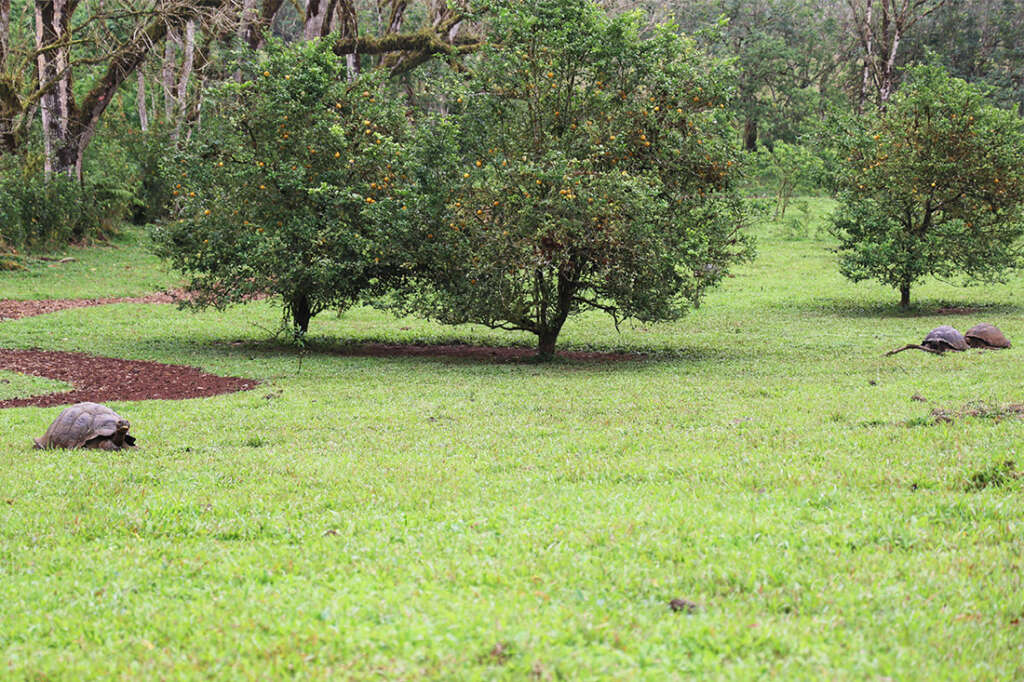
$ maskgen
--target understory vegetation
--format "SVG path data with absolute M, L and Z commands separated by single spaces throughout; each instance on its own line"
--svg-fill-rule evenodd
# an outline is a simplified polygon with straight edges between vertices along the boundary
M 131 453 L 32 451 L 30 438 L 41 435 L 60 409 L 6 409 L 0 441 L 0 601 L 0 661 L 11 678 L 155 677 L 235 679 L 241 677 L 501 679 L 718 677 L 1012 679 L 1023 675 L 1024 613 L 1021 452 L 1019 350 L 882 356 L 939 324 L 997 323 L 1014 342 L 1024 337 L 1019 277 L 1004 285 L 963 289 L 938 282 L 923 282 L 910 313 L 896 310 L 885 285 L 848 283 L 836 272 L 824 223 L 815 217 L 796 237 L 784 222 L 758 225 L 759 259 L 742 267 L 682 322 L 614 328 L 608 317 L 586 314 L 566 323 L 563 350 L 617 351 L 627 359 L 534 364 L 411 354 L 380 358 L 361 354 L 368 343 L 530 345 L 530 335 L 468 326 L 453 329 L 360 307 L 318 321 L 305 350 L 270 338 L 279 310 L 266 300 L 197 315 L 166 305 L 97 306 L 1 323 L 6 347 L 76 350 L 110 356 L 197 365 L 207 371 L 262 380 L 254 391 L 198 400 L 115 403 L 141 444 Z M 15 298 L 76 296 L 102 277 L 109 296 L 177 283 L 138 243 L 119 242 L 117 248 L 68 251 L 77 261 L 54 267 L 42 262 L 10 275 L 8 293 Z M 828 201 L 797 197 L 810 217 L 829 213 Z M 670 609 L 672 598 L 696 603 L 696 611 Z M 120 282 L 125 263 L 136 263 L 136 279 Z

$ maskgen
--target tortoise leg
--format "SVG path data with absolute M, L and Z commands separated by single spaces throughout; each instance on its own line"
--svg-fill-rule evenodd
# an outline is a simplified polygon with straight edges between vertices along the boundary
M 108 437 L 96 437 L 85 442 L 81 447 L 88 449 L 100 449 L 108 451 L 120 450 L 121 448 Z

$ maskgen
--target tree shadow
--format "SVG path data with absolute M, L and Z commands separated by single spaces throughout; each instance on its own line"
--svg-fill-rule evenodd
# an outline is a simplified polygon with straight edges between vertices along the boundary
M 746 358 L 748 354 L 734 349 L 683 347 L 670 349 L 653 347 L 619 347 L 602 349 L 567 345 L 556 350 L 555 358 L 545 361 L 539 360 L 536 347 L 516 345 L 490 345 L 452 338 L 413 339 L 407 342 L 388 341 L 377 337 L 352 338 L 312 337 L 300 345 L 275 338 L 256 340 L 214 340 L 205 344 L 210 350 L 221 354 L 295 358 L 328 356 L 354 358 L 371 358 L 488 365 L 532 365 L 540 367 L 567 367 L 624 366 L 664 362 L 720 362 Z
M 1024 314 L 1024 306 L 1004 303 L 976 303 L 935 299 L 928 299 L 917 302 L 906 309 L 901 309 L 898 304 L 879 302 L 866 303 L 848 299 L 818 299 L 797 304 L 795 308 L 809 314 L 817 314 L 821 316 L 835 316 L 854 319 L 861 318 L 906 319 L 955 315 L 961 316 L 978 315 L 1014 316 Z

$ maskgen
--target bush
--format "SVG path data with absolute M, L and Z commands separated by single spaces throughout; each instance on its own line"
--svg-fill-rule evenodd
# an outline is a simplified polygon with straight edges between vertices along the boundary
M 97 239 L 104 240 L 116 233 L 133 202 L 134 192 L 124 169 L 124 159 L 107 159 L 108 172 L 101 172 L 97 169 L 87 175 L 84 184 L 59 174 L 47 182 L 38 163 L 31 157 L 9 156 L 0 168 L 0 246 L 35 251 L 62 246 L 72 242 L 86 242 Z
M 1007 270 L 1021 266 L 1024 245 L 1024 122 L 1013 113 L 988 105 L 982 92 L 962 80 L 950 77 L 940 66 L 920 66 L 908 70 L 908 79 L 884 111 L 852 120 L 835 142 L 846 162 L 839 176 L 841 205 L 832 218 L 832 232 L 839 240 L 840 270 L 850 280 L 875 279 L 900 291 L 900 306 L 909 306 L 911 287 L 926 276 L 963 276 L 969 281 L 999 280 Z
M 451 324 L 470 322 L 537 334 L 540 357 L 551 357 L 561 327 L 569 316 L 590 309 L 604 310 L 617 321 L 629 318 L 646 321 L 677 319 L 727 273 L 728 265 L 749 255 L 750 248 L 738 229 L 742 223 L 741 202 L 731 186 L 739 153 L 723 109 L 729 76 L 720 63 L 710 60 L 670 27 L 661 27 L 651 39 L 639 38 L 640 17 L 632 13 L 612 19 L 588 0 L 534 0 L 501 5 L 492 20 L 490 47 L 483 51 L 464 89 L 446 98 L 454 112 L 425 135 L 431 167 L 421 182 L 423 194 L 434 198 L 409 242 L 420 270 L 398 297 L 400 307 Z
M 401 272 L 401 256 L 388 245 L 408 212 L 400 187 L 406 174 L 403 152 L 410 127 L 397 98 L 387 96 L 381 73 L 370 73 L 348 83 L 344 78 L 344 65 L 324 40 L 287 47 L 273 40 L 255 64 L 245 67 L 243 82 L 220 85 L 209 101 L 203 128 L 164 172 L 177 179 L 172 192 L 175 219 L 152 231 L 158 253 L 191 278 L 192 305 L 224 307 L 264 293 L 280 297 L 286 322 L 300 335 L 306 333 L 310 319 L 323 310 L 348 306 L 365 293 L 380 291 Z
M 178 173 L 172 176 L 167 173 L 167 165 L 163 162 L 167 156 L 173 153 L 174 143 L 166 126 L 153 125 L 146 133 L 127 126 L 121 137 L 137 168 L 138 180 L 133 200 L 132 221 L 137 224 L 154 223 L 168 218 L 173 201 L 173 187 L 177 182 Z

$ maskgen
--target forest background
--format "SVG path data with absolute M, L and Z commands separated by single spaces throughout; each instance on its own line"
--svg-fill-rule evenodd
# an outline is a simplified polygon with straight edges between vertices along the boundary
M 104 236 L 126 218 L 145 223 L 166 218 L 175 181 L 161 164 L 203 124 L 203 101 L 209 86 L 238 75 L 231 62 L 260 47 L 268 34 L 292 42 L 327 36 L 352 70 L 387 69 L 393 94 L 414 108 L 430 104 L 426 88 L 439 71 L 464 69 L 462 62 L 487 36 L 468 3 L 322 0 L 224 0 L 135 2 L 60 0 L 0 0 L 0 193 L 3 230 L 0 251 Z M 761 152 L 747 174 L 790 196 L 792 183 L 828 192 L 827 175 L 813 171 L 828 166 L 827 150 L 814 139 L 828 110 L 863 111 L 885 104 L 898 87 L 905 65 L 926 62 L 942 64 L 950 74 L 987 89 L 991 102 L 1024 116 L 1024 7 L 1012 0 L 909 0 L 902 2 L 867 0 L 712 0 L 649 2 L 610 0 L 604 3 L 612 13 L 642 9 L 650 25 L 671 20 L 710 54 L 735 60 L 739 76 L 730 105 L 736 116 L 736 135 L 749 153 Z M 63 174 L 79 182 L 52 181 Z

